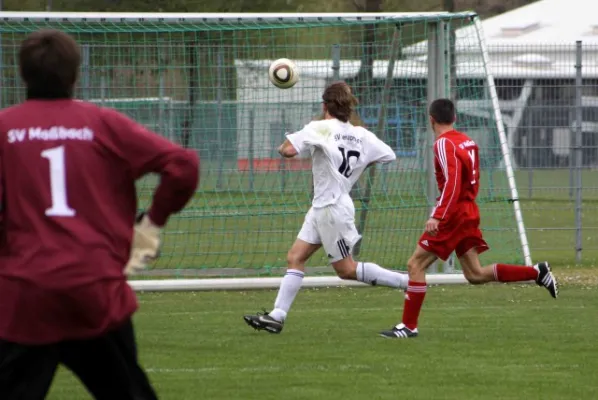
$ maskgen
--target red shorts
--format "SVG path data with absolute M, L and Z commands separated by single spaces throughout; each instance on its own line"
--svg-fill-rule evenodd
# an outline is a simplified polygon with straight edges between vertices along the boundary
M 436 237 L 425 232 L 420 238 L 418 244 L 425 250 L 434 254 L 443 261 L 447 260 L 452 252 L 455 251 L 458 258 L 470 250 L 476 248 L 479 255 L 489 249 L 488 244 L 484 241 L 482 233 L 479 228 L 480 220 L 479 215 L 464 215 L 446 222 L 442 221 L 439 225 Z

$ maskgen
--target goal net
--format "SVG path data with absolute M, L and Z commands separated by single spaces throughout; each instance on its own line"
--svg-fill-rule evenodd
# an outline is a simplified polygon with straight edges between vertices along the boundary
M 388 268 L 404 269 L 437 196 L 431 157 L 432 137 L 425 108 L 434 97 L 451 97 L 458 103 L 458 127 L 476 140 L 481 150 L 481 188 L 479 197 L 484 233 L 492 249 L 492 259 L 518 263 L 531 261 L 517 200 L 517 192 L 479 21 L 474 13 L 443 13 L 354 15 L 312 14 L 122 14 L 80 13 L 6 13 L 0 28 L 2 74 L 1 105 L 5 107 L 25 99 L 18 77 L 18 46 L 27 33 L 42 28 L 57 28 L 72 34 L 82 47 L 82 68 L 76 97 L 120 110 L 168 138 L 198 152 L 201 159 L 201 184 L 189 207 L 171 219 L 165 232 L 161 257 L 149 275 L 204 277 L 275 276 L 286 266 L 286 252 L 295 239 L 311 200 L 311 175 L 309 159 L 282 160 L 275 151 L 287 132 L 297 130 L 321 113 L 321 93 L 327 84 L 340 78 L 351 84 L 360 102 L 358 111 L 363 123 L 396 150 L 398 162 L 366 172 L 353 192 L 358 228 L 363 236 L 355 258 L 374 261 Z M 283 91 L 270 84 L 266 75 L 270 61 L 284 57 L 295 61 L 301 78 L 295 87 Z M 311 275 L 330 274 L 325 253 L 317 252 L 308 264 Z M 148 206 L 157 177 L 148 177 L 139 182 L 140 207 Z M 458 271 L 459 265 L 437 265 L 438 272 Z

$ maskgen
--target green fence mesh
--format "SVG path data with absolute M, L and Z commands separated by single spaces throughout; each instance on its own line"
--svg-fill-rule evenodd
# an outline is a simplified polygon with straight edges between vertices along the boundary
M 480 196 L 484 231 L 497 259 L 522 262 L 522 253 L 492 110 L 480 44 L 470 14 L 429 14 L 388 17 L 314 17 L 182 18 L 167 16 L 72 15 L 41 17 L 5 17 L 0 25 L 2 82 L 0 91 L 2 107 L 24 100 L 24 92 L 18 79 L 17 48 L 27 33 L 42 28 L 59 28 L 72 34 L 82 46 L 83 62 L 77 97 L 120 110 L 176 142 L 197 150 L 202 160 L 201 187 L 188 207 L 181 214 L 172 218 L 165 233 L 162 256 L 155 268 L 171 271 L 190 270 L 218 275 L 265 273 L 286 264 L 286 254 L 300 227 L 311 200 L 311 171 L 307 160 L 282 161 L 275 152 L 286 132 L 299 129 L 320 112 L 320 94 L 328 82 L 338 78 L 349 81 L 360 101 L 359 113 L 365 124 L 395 149 L 399 160 L 386 168 L 378 168 L 369 198 L 365 198 L 369 175 L 365 174 L 352 194 L 356 204 L 357 219 L 363 236 L 359 257 L 392 268 L 404 268 L 434 201 L 426 195 L 428 177 L 423 156 L 431 147 L 426 115 L 428 62 L 424 42 L 437 22 L 446 21 L 451 32 L 458 30 L 468 46 L 458 54 L 453 64 L 443 66 L 452 89 L 449 94 L 459 102 L 458 128 L 474 136 L 482 150 L 482 188 Z M 267 71 L 270 61 L 282 57 L 294 59 L 302 77 L 293 89 L 279 90 L 268 82 Z M 398 52 L 390 88 L 390 100 L 385 104 L 382 95 L 389 58 L 393 49 Z M 140 205 L 147 205 L 157 178 L 151 176 L 139 182 Z M 309 263 L 311 267 L 327 265 L 324 253 L 317 253 Z M 378 112 L 383 103 L 388 108 L 384 127 L 378 127 Z

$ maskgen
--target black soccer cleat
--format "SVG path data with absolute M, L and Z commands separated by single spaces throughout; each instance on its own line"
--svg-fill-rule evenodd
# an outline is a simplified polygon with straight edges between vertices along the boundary
M 536 282 L 539 286 L 543 286 L 548 290 L 552 297 L 556 299 L 558 296 L 558 284 L 556 279 L 551 271 L 550 266 L 548 262 L 540 262 L 534 266 L 538 271 L 538 276 Z
M 270 333 L 278 334 L 283 330 L 284 322 L 276 320 L 270 316 L 265 311 L 262 313 L 259 312 L 255 315 L 245 315 L 243 318 L 246 323 L 250 326 L 257 330 L 264 330 Z
M 418 336 L 418 331 L 416 327 L 414 330 L 408 329 L 402 322 L 394 327 L 390 330 L 380 332 L 380 336 L 387 338 L 412 338 Z

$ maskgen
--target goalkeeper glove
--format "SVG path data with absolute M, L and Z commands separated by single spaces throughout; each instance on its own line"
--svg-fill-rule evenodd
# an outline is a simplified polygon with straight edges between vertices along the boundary
M 144 212 L 138 216 L 134 229 L 134 234 L 130 258 L 124 269 L 125 275 L 130 275 L 138 272 L 146 268 L 148 264 L 159 256 L 160 236 L 160 228 L 154 224 Z

